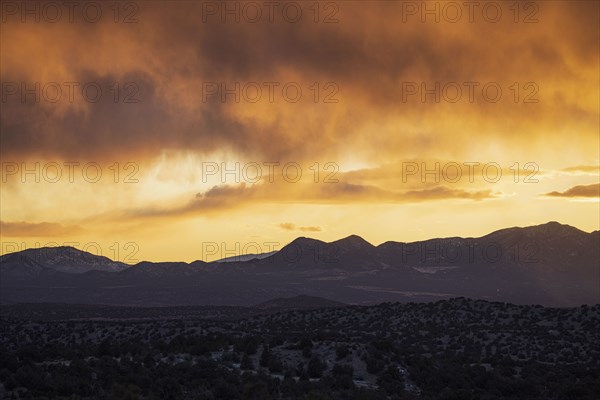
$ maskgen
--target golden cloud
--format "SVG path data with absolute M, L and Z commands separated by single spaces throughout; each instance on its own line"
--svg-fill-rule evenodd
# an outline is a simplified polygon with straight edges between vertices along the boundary
M 58 223 L 42 222 L 35 223 L 31 222 L 10 222 L 0 221 L 0 231 L 3 237 L 50 237 L 71 235 L 80 233 L 84 230 L 82 227 L 75 225 L 63 225 Z
M 289 231 L 293 231 L 312 232 L 318 232 L 322 231 L 321 227 L 317 226 L 297 226 L 296 224 L 288 222 L 285 222 L 278 225 L 281 229 Z
M 567 197 L 571 198 L 576 197 L 590 197 L 594 198 L 596 197 L 600 197 L 600 183 L 596 184 L 584 185 L 578 185 L 570 188 L 562 192 L 555 191 L 551 192 L 545 194 L 545 196 L 554 197 Z

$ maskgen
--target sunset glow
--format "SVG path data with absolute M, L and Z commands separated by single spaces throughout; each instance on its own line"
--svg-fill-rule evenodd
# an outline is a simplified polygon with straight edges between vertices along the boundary
M 279 6 L 268 21 L 268 8 L 259 9 L 263 19 L 253 22 L 255 11 L 234 1 L 229 14 L 221 9 L 223 2 L 158 2 L 118 3 L 118 12 L 102 2 L 102 17 L 92 22 L 77 8 L 70 22 L 68 10 L 54 23 L 54 10 L 40 8 L 38 16 L 2 4 L 1 47 L 1 254 L 51 244 L 69 244 L 125 262 L 213 260 L 245 252 L 275 251 L 300 235 L 331 241 L 356 233 L 374 244 L 452 236 L 480 236 L 504 227 L 540 224 L 554 220 L 589 232 L 600 229 L 600 78 L 598 1 L 540 1 L 533 10 L 524 2 L 500 2 L 501 18 L 483 6 L 460 9 L 460 19 L 442 3 L 427 3 L 433 13 L 424 12 L 422 2 L 349 2 L 301 4 L 302 19 L 290 22 L 294 10 Z M 218 251 L 208 251 L 207 243 L 218 243 Z

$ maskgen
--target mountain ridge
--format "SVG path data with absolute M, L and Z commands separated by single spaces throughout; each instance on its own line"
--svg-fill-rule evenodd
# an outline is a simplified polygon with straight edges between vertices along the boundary
M 501 234 L 519 232 L 529 230 L 538 232 L 542 230 L 537 228 L 552 228 L 555 230 L 560 229 L 564 232 L 580 233 L 590 235 L 596 235 L 600 233 L 600 230 L 596 230 L 589 233 L 567 224 L 562 224 L 556 221 L 550 221 L 544 224 L 525 226 L 523 227 L 517 226 L 499 229 L 479 237 L 463 237 L 459 236 L 443 237 L 438 237 L 408 242 L 404 242 L 392 240 L 385 241 L 378 245 L 374 245 L 365 239 L 358 235 L 354 234 L 349 235 L 343 238 L 328 242 L 304 236 L 300 236 L 296 238 L 277 251 L 266 253 L 250 254 L 233 256 L 211 261 L 206 261 L 198 259 L 191 262 L 177 261 L 163 261 L 157 262 L 148 260 L 144 260 L 134 264 L 127 264 L 113 260 L 106 256 L 98 255 L 70 246 L 65 246 L 30 248 L 5 254 L 0 257 L 0 263 L 6 256 L 18 254 L 26 255 L 31 252 L 47 253 L 62 252 L 88 255 L 100 259 L 106 260 L 129 268 L 137 266 L 141 264 L 161 264 L 172 263 L 192 265 L 193 264 L 202 264 L 238 262 L 243 262 L 262 259 L 270 257 L 287 249 L 332 245 L 344 246 L 351 248 L 379 248 L 384 247 L 390 244 L 402 244 L 407 245 L 439 240 L 445 240 L 460 239 L 464 240 L 471 239 L 482 239 L 497 236 Z
M 264 258 L 226 262 L 142 262 L 117 270 L 94 270 L 95 262 L 111 263 L 109 258 L 76 253 L 81 259 L 91 261 L 75 274 L 70 272 L 72 257 L 55 257 L 45 263 L 15 252 L 0 257 L 2 301 L 66 302 L 157 305 L 239 305 L 256 304 L 270 299 L 303 295 L 321 297 L 344 303 L 367 304 L 386 301 L 426 301 L 459 296 L 520 303 L 535 303 L 563 306 L 600 303 L 599 267 L 600 263 L 599 231 L 588 233 L 566 225 L 552 223 L 531 227 L 502 229 L 478 238 L 439 238 L 407 243 L 390 241 L 374 246 L 358 236 L 352 235 L 329 243 L 304 237 L 296 239 L 276 253 Z M 64 269 L 56 260 L 68 260 Z
M 17 262 L 15 256 L 19 258 L 21 263 L 36 263 L 44 268 L 67 273 L 84 273 L 92 270 L 112 272 L 121 271 L 126 269 L 130 266 L 122 262 L 114 261 L 106 256 L 96 255 L 76 248 L 71 246 L 58 246 L 54 247 L 49 247 L 31 248 L 16 252 L 10 253 L 0 256 L 0 266 L 8 261 L 13 262 Z

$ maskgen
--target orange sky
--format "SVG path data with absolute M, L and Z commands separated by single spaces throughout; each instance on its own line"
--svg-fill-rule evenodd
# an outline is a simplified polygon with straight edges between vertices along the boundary
M 100 15 L 84 2 L 72 11 L 51 9 L 42 2 L 30 2 L 28 14 L 20 2 L 3 2 L 0 38 L 2 96 L 0 157 L 2 162 L 0 225 L 1 253 L 52 243 L 73 245 L 123 261 L 216 259 L 236 253 L 277 250 L 297 236 L 309 236 L 329 241 L 357 233 L 376 245 L 387 240 L 409 241 L 439 236 L 478 236 L 506 226 L 523 226 L 555 220 L 588 231 L 600 229 L 600 148 L 599 3 L 586 1 L 516 2 L 480 2 L 479 6 L 457 8 L 442 2 L 321 2 L 284 2 L 270 10 L 264 3 L 162 2 L 101 3 Z

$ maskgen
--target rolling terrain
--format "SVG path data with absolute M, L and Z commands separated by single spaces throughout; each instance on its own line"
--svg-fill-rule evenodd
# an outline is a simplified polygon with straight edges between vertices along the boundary
M 302 307 L 306 305 L 331 304 L 327 300 L 296 298 L 274 300 L 270 310 L 234 307 L 181 307 L 146 308 L 45 304 L 0 307 L 0 398 L 173 399 L 328 399 L 335 400 L 466 399 L 511 400 L 524 399 L 547 400 L 570 399 L 595 400 L 600 389 L 600 305 L 569 308 L 547 308 L 459 298 L 426 303 L 387 303 L 371 306 Z

